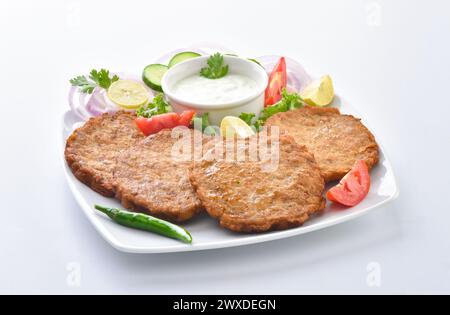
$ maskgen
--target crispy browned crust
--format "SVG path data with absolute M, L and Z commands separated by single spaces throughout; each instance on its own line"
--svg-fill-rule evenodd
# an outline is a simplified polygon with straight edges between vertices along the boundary
M 361 123 L 359 119 L 349 115 L 341 115 L 337 108 L 317 107 L 306 106 L 300 109 L 290 111 L 276 114 L 267 120 L 266 126 L 279 126 L 281 130 L 293 136 L 297 143 L 305 145 L 314 156 L 321 170 L 326 182 L 341 179 L 352 167 L 357 160 L 364 160 L 370 169 L 378 163 L 379 157 L 378 146 L 374 137 L 370 131 Z
M 69 166 L 75 177 L 95 191 L 107 197 L 114 197 L 114 184 L 112 178 L 112 173 L 116 157 L 120 152 L 132 145 L 138 140 L 143 138 L 143 134 L 139 130 L 134 121 L 135 116 L 129 112 L 123 111 L 119 111 L 114 114 L 104 114 L 98 117 L 91 118 L 81 127 L 77 129 L 71 134 L 67 140 L 65 150 L 65 158 Z
M 164 130 L 154 135 L 147 137 L 126 150 L 119 155 L 114 170 L 114 180 L 116 187 L 116 198 L 120 200 L 124 207 L 137 211 L 149 213 L 160 218 L 176 222 L 186 221 L 203 209 L 201 202 L 197 197 L 189 181 L 188 174 L 188 169 L 192 161 L 192 155 L 186 156 L 182 160 L 171 154 L 174 146 L 181 147 L 181 143 L 188 143 L 193 140 L 194 130 L 184 128 L 186 133 L 184 139 L 182 134 L 178 134 L 179 137 L 172 137 L 172 130 Z M 195 133 L 201 143 L 203 140 L 201 133 Z
M 270 230 L 280 230 L 300 226 L 312 215 L 324 209 L 325 201 L 323 197 L 324 181 L 314 158 L 305 147 L 297 144 L 291 136 L 284 135 L 279 138 L 279 163 L 277 168 L 267 172 L 262 168 L 265 163 L 260 157 L 256 160 L 247 158 L 243 161 L 235 158 L 230 161 L 210 158 L 214 151 L 213 145 L 201 160 L 192 164 L 190 170 L 190 180 L 198 196 L 209 215 L 219 220 L 221 226 L 236 232 L 262 232 Z M 242 145 L 247 157 L 251 147 L 250 142 L 253 138 L 248 138 Z M 270 139 L 269 144 L 276 140 Z M 225 145 L 221 142 L 218 146 Z

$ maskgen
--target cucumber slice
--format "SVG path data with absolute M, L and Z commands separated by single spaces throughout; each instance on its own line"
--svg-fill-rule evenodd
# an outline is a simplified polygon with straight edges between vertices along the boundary
M 160 64 L 152 64 L 147 66 L 146 66 L 143 71 L 142 78 L 145 84 L 151 88 L 152 89 L 158 91 L 163 92 L 161 85 L 161 81 L 163 76 L 166 72 L 168 69 L 168 67 L 164 65 Z
M 179 63 L 183 61 L 201 56 L 200 54 L 193 52 L 180 52 L 182 53 L 175 54 L 170 61 L 168 65 L 169 69 L 170 68 Z

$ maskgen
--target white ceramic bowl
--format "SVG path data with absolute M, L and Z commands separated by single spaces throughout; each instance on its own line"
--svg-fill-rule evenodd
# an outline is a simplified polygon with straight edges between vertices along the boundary
M 185 110 L 193 110 L 200 115 L 206 112 L 209 112 L 209 120 L 212 125 L 219 125 L 223 117 L 228 116 L 239 116 L 242 112 L 251 113 L 255 113 L 257 117 L 264 107 L 264 93 L 268 83 L 268 78 L 264 69 L 256 63 L 242 58 L 231 56 L 224 56 L 225 63 L 229 65 L 229 73 L 244 75 L 254 80 L 258 84 L 253 93 L 241 99 L 231 102 L 217 104 L 193 103 L 186 100 L 174 93 L 174 87 L 176 83 L 185 78 L 199 73 L 201 68 L 207 66 L 207 60 L 210 56 L 201 56 L 203 57 L 194 58 L 180 63 L 169 69 L 163 77 L 162 82 L 162 87 L 172 107 L 173 111 L 177 112 L 181 112 Z

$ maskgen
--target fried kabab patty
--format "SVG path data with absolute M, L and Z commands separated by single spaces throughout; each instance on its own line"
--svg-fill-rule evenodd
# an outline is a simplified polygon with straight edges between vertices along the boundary
M 186 128 L 176 127 L 177 130 L 183 129 L 183 131 L 172 134 L 172 130 L 163 130 L 142 140 L 121 153 L 118 157 L 114 170 L 114 179 L 116 187 L 116 196 L 122 203 L 124 207 L 137 211 L 146 212 L 161 218 L 177 222 L 188 220 L 195 214 L 202 210 L 202 206 L 191 185 L 188 175 L 188 169 L 193 160 L 194 134 L 200 145 L 204 138 L 201 133 Z
M 116 163 L 116 157 L 124 150 L 131 146 L 144 137 L 142 133 L 137 127 L 134 120 L 136 115 L 123 111 L 119 111 L 113 114 L 104 114 L 98 117 L 89 119 L 83 126 L 75 130 L 67 140 L 65 150 L 65 158 L 69 166 L 76 178 L 97 192 L 105 196 L 110 197 L 114 197 L 114 186 L 112 174 Z
M 282 131 L 286 132 L 294 138 L 296 142 L 307 147 L 309 151 L 313 154 L 320 168 L 325 181 L 328 182 L 341 179 L 345 174 L 349 172 L 357 160 L 364 160 L 370 170 L 379 160 L 378 146 L 372 133 L 356 118 L 350 115 L 343 115 L 335 108 L 312 107 L 307 106 L 296 110 L 275 114 L 267 120 L 266 126 L 279 126 Z
M 261 232 L 271 230 L 277 230 L 300 226 L 313 214 L 325 208 L 325 201 L 322 195 L 324 188 L 324 181 L 312 154 L 307 151 L 306 147 L 297 144 L 291 136 L 285 134 L 278 138 L 270 135 L 267 139 L 263 139 L 258 135 L 245 139 L 235 139 L 231 141 L 211 141 L 202 159 L 192 164 L 190 171 L 190 180 L 198 196 L 208 213 L 219 221 L 222 226 L 233 231 L 242 232 Z M 230 155 L 230 145 L 235 153 Z

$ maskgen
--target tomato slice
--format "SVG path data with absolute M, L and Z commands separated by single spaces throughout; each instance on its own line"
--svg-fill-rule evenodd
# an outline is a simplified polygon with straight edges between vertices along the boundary
M 367 195 L 369 191 L 370 187 L 370 178 L 369 171 L 367 165 L 364 160 L 358 160 L 355 164 L 351 170 L 341 180 L 338 185 L 331 188 L 327 193 L 327 198 L 331 201 L 339 203 L 346 206 L 354 206 L 363 200 Z
M 195 114 L 195 111 L 185 111 L 180 114 L 172 112 L 153 116 L 149 118 L 141 117 L 137 117 L 135 120 L 138 127 L 146 136 L 157 133 L 163 129 L 169 129 L 173 128 L 177 126 L 189 126 L 192 119 Z
M 179 125 L 189 127 L 193 118 L 195 114 L 195 111 L 191 110 L 187 111 L 183 111 L 180 115 L 179 120 Z
M 153 117 L 149 118 L 141 117 L 137 117 L 135 120 L 138 127 L 146 136 L 156 133 L 163 129 L 163 127 L 159 122 L 159 121 L 153 119 Z
M 159 122 L 163 127 L 164 128 L 170 129 L 178 125 L 179 119 L 179 114 L 172 112 L 170 113 L 162 114 L 151 117 L 151 119 L 153 119 Z
M 269 106 L 274 104 L 281 100 L 282 96 L 282 92 L 283 88 L 286 88 L 287 84 L 287 77 L 286 62 L 284 57 L 281 57 L 279 61 L 273 70 L 269 78 L 269 82 L 265 92 L 265 106 Z

